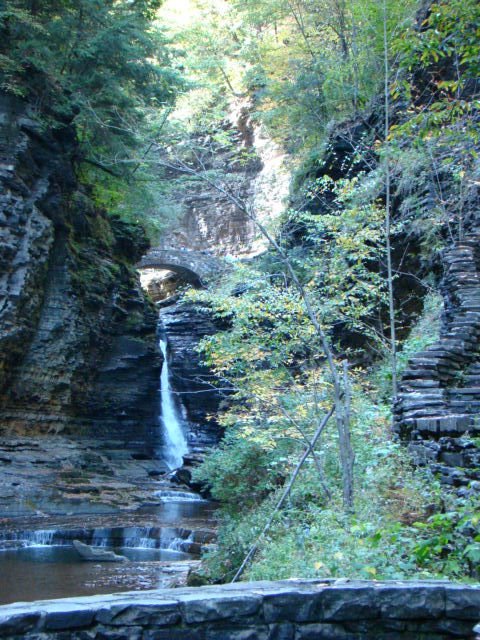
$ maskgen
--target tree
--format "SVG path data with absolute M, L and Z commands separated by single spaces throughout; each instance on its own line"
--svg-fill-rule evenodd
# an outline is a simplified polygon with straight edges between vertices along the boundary
M 390 80 L 389 57 L 389 48 L 387 24 L 387 1 L 383 0 L 383 32 L 384 54 L 384 148 L 383 152 L 384 156 L 385 190 L 385 233 L 387 276 L 389 314 L 390 334 L 390 345 L 392 380 L 392 403 L 396 402 L 398 390 L 397 379 L 397 351 L 393 283 L 392 251 L 391 246 L 391 227 L 392 215 L 391 204 L 390 151 L 389 144 L 390 122 Z
M 173 103 L 177 91 L 184 83 L 174 67 L 172 52 L 167 49 L 165 38 L 159 30 L 152 28 L 152 21 L 161 4 L 161 0 L 140 0 L 133 2 L 109 0 L 48 0 L 40 2 L 29 0 L 7 0 L 0 11 L 0 54 L 1 86 L 8 91 L 21 94 L 34 93 L 36 102 L 50 102 L 50 113 L 54 119 L 62 113 L 72 116 L 83 151 L 83 158 L 96 162 L 98 168 L 108 166 L 113 156 L 117 158 L 128 157 L 129 149 L 136 146 L 148 111 Z M 34 74 L 43 74 L 43 82 L 35 81 Z
M 381 4 L 373 0 L 353 0 L 348 3 L 342 0 L 262 0 L 233 3 L 245 29 L 242 52 L 251 65 L 245 76 L 245 84 L 255 96 L 258 113 L 275 137 L 279 138 L 293 152 L 306 152 L 324 142 L 327 125 L 333 120 L 347 116 L 364 108 L 382 85 L 383 73 L 383 20 Z M 405 23 L 413 18 L 417 0 L 387 1 L 388 17 L 387 25 L 388 40 L 392 39 L 393 34 L 405 28 Z
M 227 198 L 252 221 L 259 232 L 267 241 L 270 248 L 275 254 L 290 285 L 298 294 L 313 332 L 320 345 L 329 370 L 333 387 L 333 398 L 339 445 L 339 453 L 342 471 L 343 485 L 343 503 L 345 511 L 350 512 L 354 510 L 354 456 L 350 439 L 350 417 L 349 398 L 347 377 L 337 363 L 333 347 L 329 338 L 327 329 L 321 320 L 319 312 L 312 295 L 299 276 L 287 251 L 277 239 L 257 217 L 252 204 L 240 195 L 239 185 L 221 181 L 225 176 L 214 175 L 193 148 L 189 150 L 195 158 L 194 162 L 186 161 L 173 150 L 169 152 L 160 146 L 157 150 L 157 161 L 159 165 L 176 172 L 186 174 L 204 182 Z

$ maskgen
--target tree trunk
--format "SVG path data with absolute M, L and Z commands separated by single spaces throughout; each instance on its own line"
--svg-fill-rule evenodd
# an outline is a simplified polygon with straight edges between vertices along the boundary
M 386 245 L 387 276 L 389 309 L 390 337 L 391 362 L 392 384 L 392 404 L 396 402 L 398 390 L 397 379 L 397 359 L 396 336 L 393 282 L 392 254 L 391 245 L 391 199 L 390 160 L 389 140 L 388 140 L 390 124 L 389 73 L 388 46 L 387 21 L 387 9 L 386 0 L 383 0 L 383 29 L 384 51 L 384 117 L 385 121 L 384 130 L 384 158 L 386 201 L 385 227 Z

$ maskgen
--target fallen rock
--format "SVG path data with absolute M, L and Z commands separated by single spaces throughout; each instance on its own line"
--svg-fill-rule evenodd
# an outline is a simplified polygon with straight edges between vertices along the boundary
M 73 545 L 75 549 L 84 560 L 89 561 L 112 562 L 128 562 L 128 560 L 125 556 L 119 555 L 111 551 L 93 547 L 83 543 L 78 540 L 73 540 Z

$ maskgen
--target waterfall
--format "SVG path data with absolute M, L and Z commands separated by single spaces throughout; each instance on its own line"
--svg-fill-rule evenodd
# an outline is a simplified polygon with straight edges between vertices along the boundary
M 161 337 L 159 343 L 160 349 L 164 358 L 161 374 L 160 388 L 161 398 L 161 409 L 160 424 L 162 428 L 162 433 L 165 444 L 164 447 L 164 454 L 165 460 L 170 469 L 175 469 L 182 465 L 184 456 L 188 450 L 186 438 L 184 434 L 181 422 L 174 400 L 171 388 L 167 355 L 167 342 L 165 338 Z

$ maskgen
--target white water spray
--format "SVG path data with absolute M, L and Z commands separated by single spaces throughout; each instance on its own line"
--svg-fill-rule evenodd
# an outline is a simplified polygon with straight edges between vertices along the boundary
M 170 469 L 175 469 L 182 465 L 183 457 L 187 452 L 188 448 L 186 439 L 174 400 L 170 384 L 168 363 L 167 356 L 167 342 L 165 338 L 160 338 L 159 345 L 164 359 L 161 372 L 161 416 L 160 421 L 163 431 L 163 436 L 165 443 L 165 460 Z

